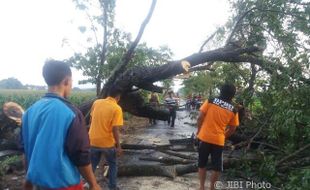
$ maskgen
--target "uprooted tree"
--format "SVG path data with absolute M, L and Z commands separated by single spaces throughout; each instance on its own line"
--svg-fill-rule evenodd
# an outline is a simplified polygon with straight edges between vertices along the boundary
M 135 40 L 129 46 L 127 50 L 123 55 L 120 61 L 115 67 L 106 81 L 97 98 L 103 98 L 107 96 L 108 89 L 113 85 L 119 86 L 123 91 L 120 103 L 123 109 L 135 115 L 147 117 L 153 117 L 157 119 L 165 119 L 167 114 L 164 110 L 156 110 L 144 103 L 143 99 L 139 93 L 139 89 L 151 91 L 162 92 L 163 88 L 153 85 L 154 82 L 160 81 L 180 74 L 203 69 L 209 69 L 215 62 L 220 63 L 228 63 L 236 65 L 240 67 L 245 64 L 250 64 L 254 71 L 258 69 L 266 72 L 269 76 L 278 77 L 286 76 L 294 80 L 296 73 L 291 72 L 290 68 L 285 65 L 290 63 L 283 64 L 278 58 L 265 56 L 263 53 L 267 45 L 269 35 L 264 33 L 266 29 L 255 30 L 250 27 L 256 27 L 255 24 L 250 23 L 244 26 L 242 24 L 251 16 L 253 11 L 261 12 L 265 14 L 272 13 L 277 13 L 279 18 L 282 14 L 291 14 L 277 10 L 270 10 L 257 7 L 254 7 L 243 13 L 239 13 L 232 29 L 227 38 L 226 42 L 223 47 L 208 51 L 203 51 L 203 46 L 198 53 L 185 57 L 181 60 L 169 61 L 165 64 L 157 66 L 136 66 L 129 68 L 127 67 L 131 60 L 134 56 L 135 50 L 142 36 L 143 32 L 151 17 L 156 5 L 156 1 L 152 1 L 152 4 L 148 14 L 142 24 Z M 104 39 L 101 51 L 100 64 L 104 64 L 106 60 L 107 42 L 107 29 L 104 28 Z M 107 15 L 107 8 L 113 1 L 99 1 L 103 11 L 103 22 L 108 22 L 109 18 Z M 91 105 L 92 101 L 84 104 L 80 107 L 83 113 L 87 115 Z M 253 92 L 253 88 L 254 72 L 249 81 L 248 91 Z M 300 83 L 309 83 L 309 80 L 301 75 L 298 79 Z M 259 23 L 268 22 L 261 19 L 262 20 L 252 19 Z M 209 38 L 204 45 L 213 38 Z M 109 25 L 105 24 L 102 26 L 106 27 Z M 289 35 L 287 31 L 285 34 Z
M 101 68 L 97 73 L 96 77 L 98 81 L 97 86 L 98 98 L 105 98 L 111 85 L 118 85 L 122 90 L 121 106 L 124 110 L 138 116 L 155 118 L 165 120 L 168 113 L 164 110 L 155 109 L 145 103 L 139 89 L 151 91 L 162 92 L 163 88 L 153 83 L 190 72 L 200 72 L 207 75 L 213 73 L 221 78 L 220 82 L 231 81 L 239 84 L 239 90 L 246 106 L 253 112 L 253 120 L 246 124 L 251 127 L 241 126 L 238 130 L 238 134 L 231 138 L 236 149 L 241 149 L 247 152 L 251 147 L 255 147 L 261 160 L 254 163 L 248 162 L 242 162 L 237 165 L 247 172 L 245 177 L 260 176 L 279 185 L 284 182 L 288 183 L 286 189 L 306 189 L 308 184 L 310 159 L 309 160 L 310 128 L 309 106 L 310 80 L 309 62 L 310 34 L 310 3 L 302 0 L 270 0 L 262 1 L 258 0 L 232 1 L 234 14 L 226 26 L 220 28 L 206 40 L 197 52 L 180 60 L 164 61 L 160 65 L 146 66 L 142 64 L 129 67 L 130 61 L 135 57 L 138 44 L 155 8 L 156 0 L 153 0 L 148 14 L 141 26 L 137 37 L 126 47 L 122 57 L 110 73 L 109 77 L 105 76 Z M 105 36 L 99 50 L 99 63 L 104 66 L 107 61 L 108 36 Z M 99 0 L 103 13 L 103 18 L 98 20 L 109 23 L 105 15 L 107 4 L 115 1 Z M 94 99 L 80 106 L 81 111 L 87 116 Z M 212 49 L 206 48 L 209 44 L 219 41 L 225 42 L 213 44 Z M 108 34 L 107 29 L 103 29 L 104 36 Z M 159 160 L 164 163 L 172 160 Z M 101 89 L 101 82 L 105 83 Z
M 263 158 L 259 165 L 254 165 L 257 173 L 276 181 L 289 181 L 292 188 L 299 182 L 294 176 L 310 176 L 305 168 L 309 167 L 308 148 L 310 142 L 309 133 L 309 99 L 307 95 L 309 91 L 309 51 L 310 43 L 309 38 L 310 6 L 309 2 L 300 0 L 292 1 L 272 0 L 262 1 L 232 1 L 234 15 L 225 27 L 218 28 L 203 44 L 199 51 L 180 60 L 168 61 L 164 64 L 157 66 L 140 66 L 128 67 L 129 62 L 135 55 L 135 49 L 155 8 L 156 0 L 154 0 L 147 16 L 141 26 L 137 37 L 130 45 L 120 61 L 115 67 L 97 97 L 104 98 L 112 85 L 120 86 L 123 92 L 120 104 L 124 110 L 138 116 L 149 117 L 165 120 L 167 116 L 167 111 L 155 109 L 147 105 L 140 93 L 139 89 L 151 91 L 162 92 L 163 88 L 155 85 L 153 83 L 189 72 L 215 72 L 220 68 L 219 74 L 224 78 L 221 82 L 230 81 L 238 83 L 244 103 L 254 114 L 251 130 L 240 128 L 244 135 L 236 146 L 237 148 L 244 147 L 246 151 L 252 145 L 261 150 Z M 94 99 L 80 106 L 83 113 L 87 115 Z M 225 43 L 216 43 L 211 51 L 207 49 L 207 45 L 219 40 Z M 290 168 L 299 168 L 288 175 L 281 175 L 291 170 Z M 102 57 L 104 57 L 104 48 L 102 48 Z M 250 172 L 255 173 L 253 168 Z

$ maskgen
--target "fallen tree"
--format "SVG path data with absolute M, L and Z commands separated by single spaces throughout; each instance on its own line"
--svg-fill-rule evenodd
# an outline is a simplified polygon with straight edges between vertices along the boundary
M 120 165 L 118 169 L 118 176 L 159 176 L 171 178 L 175 178 L 176 176 L 176 171 L 175 166 L 162 166 L 146 164 L 144 165 L 138 164 L 134 164 L 136 165 Z
M 253 68 L 257 67 L 271 75 L 276 76 L 283 74 L 289 74 L 288 69 L 281 64 L 264 59 L 263 52 L 266 47 L 264 46 L 260 47 L 255 44 L 239 44 L 233 41 L 235 33 L 235 28 L 228 37 L 226 44 L 223 47 L 207 51 L 203 51 L 205 46 L 216 34 L 211 35 L 206 41 L 200 49 L 199 52 L 182 58 L 184 59 L 168 61 L 164 64 L 157 66 L 150 67 L 142 66 L 136 66 L 128 68 L 129 61 L 135 56 L 135 50 L 140 40 L 147 25 L 151 18 L 156 5 L 156 0 L 153 0 L 148 13 L 142 24 L 136 37 L 129 46 L 127 50 L 123 55 L 120 61 L 113 70 L 100 91 L 97 98 L 105 98 L 111 86 L 117 86 L 122 90 L 122 94 L 120 104 L 123 110 L 131 113 L 137 116 L 146 117 L 162 120 L 167 120 L 169 111 L 161 109 L 157 109 L 145 103 L 143 97 L 139 91 L 140 89 L 162 93 L 163 89 L 162 87 L 154 85 L 155 82 L 161 81 L 184 73 L 193 72 L 200 70 L 212 70 L 211 66 L 216 62 L 221 63 L 231 63 L 235 65 L 239 64 L 250 63 Z M 78 107 L 87 116 L 87 120 L 89 120 L 89 111 L 95 99 L 84 103 Z M 101 65 L 104 61 L 106 52 L 106 39 L 102 49 L 101 58 Z M 300 80 L 306 83 L 309 83 L 309 79 L 301 77 Z M 253 72 L 253 75 L 249 81 L 254 81 L 256 72 Z M 253 87 L 253 85 L 249 85 L 250 91 Z
M 195 162 L 192 160 L 182 159 L 178 158 L 166 157 L 161 156 L 159 157 L 149 156 L 145 156 L 143 157 L 139 157 L 140 160 L 149 161 L 159 162 L 164 164 L 167 165 L 185 164 L 189 164 Z
M 261 51 L 261 49 L 257 47 L 239 48 L 224 47 L 215 50 L 197 53 L 176 61 L 171 61 L 163 65 L 155 67 L 133 67 L 121 73 L 117 76 L 113 77 L 113 82 L 106 83 L 106 85 L 98 98 L 102 98 L 106 97 L 107 92 L 111 85 L 117 85 L 122 91 L 122 95 L 120 104 L 123 109 L 135 115 L 143 117 L 151 117 L 155 119 L 167 120 L 168 114 L 167 110 L 163 110 L 155 109 L 144 102 L 144 99 L 137 89 L 142 89 L 150 91 L 160 92 L 161 93 L 163 89 L 160 87 L 153 85 L 154 82 L 160 81 L 174 76 L 180 74 L 188 72 L 190 67 L 202 64 L 206 62 L 222 61 L 227 62 L 242 62 L 243 59 L 253 56 L 252 53 Z M 94 100 L 82 104 L 79 108 L 86 115 L 88 115 L 91 106 Z M 261 65 L 258 61 L 256 64 Z
M 176 164 L 172 166 L 163 165 L 145 164 L 131 164 L 133 165 L 128 164 L 120 165 L 119 168 L 118 175 L 121 176 L 160 176 L 165 177 L 174 178 L 177 176 L 181 176 L 186 174 L 193 173 L 198 171 L 198 167 L 197 163 L 191 162 L 188 164 Z M 238 157 L 230 158 L 224 157 L 223 165 L 224 169 L 233 168 L 245 162 L 255 162 L 260 160 L 260 158 L 256 156 L 248 156 L 250 157 L 242 158 L 236 158 Z M 157 159 L 153 158 L 151 159 L 147 159 L 153 162 L 158 162 L 163 164 L 162 159 Z M 211 164 L 207 164 L 207 169 L 211 169 Z M 170 165 L 170 162 L 166 163 L 164 163 Z

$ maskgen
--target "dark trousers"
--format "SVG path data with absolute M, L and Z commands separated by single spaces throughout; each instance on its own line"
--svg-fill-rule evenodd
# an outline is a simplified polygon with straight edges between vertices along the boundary
M 170 115 L 169 114 L 168 124 L 171 126 L 169 127 L 174 127 L 176 116 L 176 109 L 169 109 Z
M 116 153 L 116 149 L 114 148 L 101 148 L 91 147 L 91 159 L 93 171 L 95 172 L 96 168 L 100 161 L 101 157 L 101 155 L 103 155 L 109 166 L 109 172 L 108 170 L 109 180 L 109 185 L 108 183 L 109 189 L 116 189 L 117 185 L 117 168 Z

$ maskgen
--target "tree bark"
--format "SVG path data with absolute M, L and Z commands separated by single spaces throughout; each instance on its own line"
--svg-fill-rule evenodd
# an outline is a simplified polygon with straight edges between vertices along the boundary
M 171 145 L 170 144 L 164 145 L 153 145 L 137 144 L 126 144 L 122 143 L 121 145 L 122 149 L 126 149 L 141 150 L 148 149 L 152 149 L 156 150 L 155 149 L 159 150 L 164 149 L 169 149 Z
M 176 170 L 174 166 L 163 166 L 153 165 L 149 165 L 143 164 L 145 165 L 139 164 L 136 165 L 120 165 L 118 169 L 118 176 L 159 176 L 171 178 L 175 178 L 176 176 Z
M 178 157 L 189 160 L 198 160 L 197 154 L 195 157 L 193 154 L 189 155 L 186 155 L 186 154 L 173 151 L 169 150 L 161 150 L 159 151 L 168 155 L 172 155 L 173 156 Z
M 196 161 L 184 159 L 180 159 L 169 157 L 157 157 L 149 156 L 147 157 L 139 157 L 140 160 L 149 161 L 159 162 L 167 165 L 185 164 L 189 164 L 194 162 Z
M 198 171 L 198 167 L 196 163 L 193 163 L 184 165 L 167 166 L 151 165 L 145 164 L 125 165 L 121 165 L 119 168 L 118 175 L 121 176 L 160 176 L 165 177 L 174 178 L 177 176 L 181 176 L 189 173 L 193 173 Z M 245 162 L 246 161 L 256 161 L 260 159 L 256 157 L 252 156 L 254 157 L 244 159 L 238 158 L 234 158 L 224 159 L 223 164 L 224 169 L 236 167 L 235 166 Z M 211 169 L 211 165 L 207 165 L 207 169 Z
M 9 143 L 5 140 L 10 140 L 11 142 L 15 142 L 16 146 L 17 146 L 19 132 L 20 130 L 21 117 L 24 112 L 23 108 L 19 105 L 13 102 L 8 102 L 4 104 L 2 109 L 0 109 L 0 138 L 1 140 L 0 149 L 2 149 L 7 146 L 12 146 L 12 143 Z

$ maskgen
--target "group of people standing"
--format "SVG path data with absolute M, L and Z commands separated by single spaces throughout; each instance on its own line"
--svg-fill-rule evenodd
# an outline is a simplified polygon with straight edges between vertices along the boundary
M 165 96 L 164 99 L 164 104 L 161 104 L 163 105 L 167 108 L 169 112 L 169 116 L 167 121 L 169 126 L 173 128 L 175 126 L 176 112 L 178 108 L 179 103 L 179 99 L 178 96 L 175 95 L 173 91 L 169 90 Z M 155 92 L 152 92 L 150 96 L 149 101 L 150 106 L 151 106 L 156 109 L 157 108 L 160 106 L 159 97 Z M 150 125 L 151 124 L 156 124 L 156 120 L 152 118 L 149 118 Z
M 185 106 L 187 110 L 199 110 L 200 107 L 203 102 L 201 94 L 195 95 L 189 94 L 187 98 L 186 99 L 186 104 Z
M 88 185 L 90 190 L 99 190 L 101 189 L 96 180 L 94 173 L 103 155 L 109 166 L 109 179 L 108 188 L 112 190 L 118 189 L 117 184 L 117 156 L 122 155 L 122 149 L 120 145 L 119 128 L 123 126 L 123 113 L 121 108 L 118 104 L 121 93 L 120 89 L 114 86 L 109 90 L 108 97 L 104 99 L 99 99 L 94 102 L 90 111 L 91 121 L 89 132 L 87 129 L 82 113 L 67 100 L 72 88 L 72 75 L 70 67 L 63 62 L 51 60 L 46 62 L 43 68 L 43 76 L 48 86 L 48 93 L 28 109 L 23 116 L 20 144 L 23 152 L 26 171 L 26 179 L 22 189 L 29 190 L 35 189 L 40 190 L 80 190 L 84 189 L 81 175 Z M 198 162 L 200 182 L 200 190 L 205 190 L 206 167 L 209 155 L 211 155 L 212 170 L 214 171 L 211 176 L 211 189 L 213 190 L 220 173 L 223 169 L 223 164 L 222 155 L 225 139 L 231 135 L 239 124 L 238 113 L 231 102 L 236 90 L 233 85 L 225 85 L 221 88 L 220 97 L 207 100 L 200 108 L 200 113 L 197 124 L 198 125 L 197 136 L 199 140 L 199 158 Z M 170 115 L 168 122 L 171 127 L 174 127 L 178 102 L 172 91 L 169 91 L 165 99 L 165 106 L 169 109 Z M 150 103 L 155 106 L 159 106 L 159 98 L 154 92 L 150 98 Z M 153 123 L 157 123 L 154 119 L 149 121 Z

